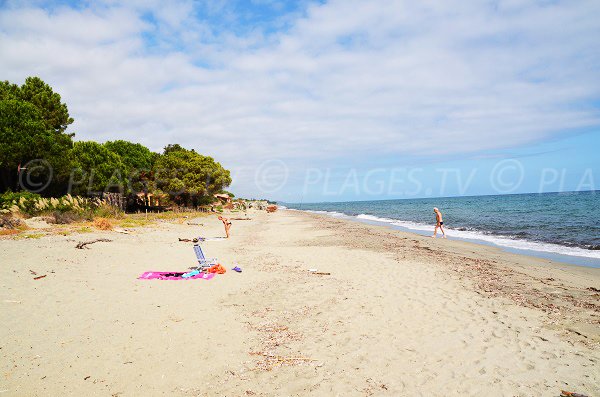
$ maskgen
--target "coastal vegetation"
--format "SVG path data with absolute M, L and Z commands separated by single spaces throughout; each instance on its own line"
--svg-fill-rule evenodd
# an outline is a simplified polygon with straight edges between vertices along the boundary
M 118 140 L 101 143 L 93 141 L 76 141 L 74 133 L 66 130 L 74 121 L 60 95 L 38 77 L 28 77 L 21 86 L 8 81 L 0 82 L 0 211 L 6 213 L 18 211 L 30 215 L 52 212 L 86 214 L 101 211 L 107 204 L 102 198 L 108 193 L 119 193 L 125 197 L 155 196 L 161 198 L 161 204 L 195 206 L 212 202 L 214 194 L 223 192 L 232 182 L 230 172 L 212 158 L 175 144 L 168 144 L 161 153 L 154 152 L 140 143 Z

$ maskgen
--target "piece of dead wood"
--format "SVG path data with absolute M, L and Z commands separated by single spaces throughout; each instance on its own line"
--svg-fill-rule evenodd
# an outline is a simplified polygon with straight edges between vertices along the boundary
M 125 234 L 131 234 L 131 232 L 127 230 L 119 228 L 114 228 L 113 231 L 118 233 Z
M 85 242 L 79 242 L 76 246 L 77 249 L 82 249 L 84 248 L 89 249 L 85 246 L 95 243 L 100 242 L 112 242 L 112 240 L 103 238 L 101 238 L 99 239 L 93 240 Z
M 178 238 L 178 241 L 183 242 L 196 242 L 199 241 L 195 238 L 193 239 L 183 238 Z
M 232 220 L 241 220 L 239 221 L 244 220 L 252 220 L 252 218 L 229 218 Z
M 312 274 L 319 275 L 331 275 L 331 273 L 329 272 L 312 272 Z
M 204 225 L 203 223 L 199 223 L 187 222 L 187 225 L 201 226 L 205 226 Z
M 303 357 L 291 357 L 281 356 L 263 352 L 250 352 L 249 355 L 257 355 L 262 356 L 264 361 L 258 365 L 256 369 L 260 369 L 270 371 L 276 367 L 283 366 L 291 366 L 298 365 L 302 363 L 305 363 L 317 361 L 317 360 L 309 358 Z
M 43 275 L 35 277 L 32 279 L 37 280 L 45 277 L 48 275 Z
M 578 393 L 561 390 L 561 397 L 586 397 L 588 396 Z
M 566 328 L 566 330 L 574 333 L 587 339 L 588 337 L 580 332 L 571 328 Z

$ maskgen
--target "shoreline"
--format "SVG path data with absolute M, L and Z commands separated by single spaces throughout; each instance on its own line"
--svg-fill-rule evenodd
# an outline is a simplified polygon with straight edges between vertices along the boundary
M 443 239 L 438 236 L 436 239 L 432 239 L 428 234 L 421 234 L 411 230 L 405 230 L 394 227 L 384 223 L 334 217 L 324 214 L 299 211 L 309 216 L 319 218 L 332 219 L 342 222 L 355 223 L 384 233 L 399 234 L 403 239 L 417 238 L 419 242 L 427 243 L 429 240 L 433 244 L 440 243 L 435 247 L 447 250 L 455 254 L 465 254 L 470 253 L 479 255 L 480 258 L 494 260 L 501 259 L 508 262 L 512 265 L 527 266 L 532 266 L 536 270 L 546 268 L 568 272 L 572 270 L 574 274 L 589 275 L 597 276 L 600 283 L 600 268 L 559 261 L 550 258 L 542 257 L 515 252 L 504 247 L 486 243 L 459 238 L 451 238 Z M 449 243 L 445 246 L 439 246 L 445 242 Z
M 538 258 L 545 259 L 570 265 L 595 268 L 600 268 L 600 258 L 589 256 L 597 252 L 595 251 L 586 252 L 583 248 L 576 248 L 564 247 L 560 245 L 551 243 L 543 243 L 520 240 L 514 240 L 503 237 L 498 237 L 493 240 L 486 240 L 479 236 L 475 235 L 471 237 L 459 236 L 451 235 L 458 230 L 447 229 L 447 233 L 452 233 L 447 237 L 452 240 L 461 241 L 498 248 L 505 252 Z M 319 214 L 337 219 L 342 219 L 355 222 L 372 225 L 383 226 L 393 230 L 397 230 L 422 236 L 429 236 L 434 228 L 425 229 L 426 225 L 418 224 L 419 228 L 415 227 L 406 226 L 406 224 L 411 223 L 394 219 L 386 219 L 371 215 L 363 214 L 355 216 L 333 211 L 307 210 L 302 210 L 290 208 L 285 208 L 285 210 Z M 554 250 L 562 249 L 569 250 L 576 250 L 574 254 L 562 253 L 542 249 L 542 248 L 522 248 L 497 243 L 498 240 L 502 241 L 506 240 L 507 244 L 513 243 L 526 244 L 542 247 L 543 246 L 549 246 Z
M 596 368 L 600 365 L 600 308 L 597 303 L 600 294 L 590 289 L 600 285 L 600 271 L 502 252 L 498 249 L 460 241 L 433 239 L 391 229 L 294 211 L 247 212 L 251 220 L 233 223 L 232 238 L 205 241 L 202 245 L 205 255 L 218 257 L 228 271 L 210 280 L 165 281 L 136 279 L 145 271 L 179 271 L 195 264 L 192 244 L 178 241 L 178 237 L 223 236 L 223 226 L 213 215 L 183 222 L 165 222 L 132 229 L 130 234 L 96 231 L 92 233 L 48 236 L 37 239 L 0 240 L 1 312 L 0 346 L 4 356 L 0 386 L 9 395 L 156 395 L 193 396 L 248 395 L 266 396 L 375 395 L 559 395 L 561 389 L 596 396 L 600 391 Z M 76 242 L 99 238 L 111 239 L 76 250 Z M 229 271 L 235 264 L 243 269 L 242 274 Z M 32 271 L 47 277 L 35 281 Z M 308 272 L 315 267 L 322 275 Z
M 392 228 L 387 225 L 356 221 L 350 219 L 332 218 L 343 224 L 347 222 L 351 224 L 355 223 L 381 234 L 399 237 L 403 240 L 409 240 L 423 244 L 426 251 L 431 251 L 433 247 L 445 251 L 442 253 L 464 256 L 469 259 L 492 261 L 496 263 L 501 262 L 505 265 L 513 267 L 539 277 L 539 272 L 546 270 L 551 272 L 558 271 L 565 274 L 581 277 L 579 285 L 593 287 L 594 282 L 600 286 L 600 268 L 579 265 L 508 251 L 501 247 L 458 239 L 443 239 L 439 238 L 433 239 L 428 236 L 408 231 Z M 328 215 L 307 213 L 305 214 L 310 217 L 331 219 Z M 569 283 L 573 281 L 568 276 Z

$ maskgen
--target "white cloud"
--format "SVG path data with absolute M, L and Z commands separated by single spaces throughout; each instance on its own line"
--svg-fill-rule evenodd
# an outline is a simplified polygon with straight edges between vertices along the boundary
M 429 154 L 453 155 L 517 146 L 567 133 L 576 129 L 600 125 L 599 108 L 589 105 L 600 96 L 600 51 L 596 37 L 600 37 L 599 2 L 579 1 L 545 3 L 500 1 L 487 3 L 335 0 L 325 4 L 312 4 L 282 32 L 268 35 L 259 26 L 246 28 L 244 37 L 210 23 L 220 16 L 235 24 L 236 12 L 224 3 L 209 2 L 194 10 L 192 1 L 107 3 L 76 9 L 65 8 L 8 7 L 0 11 L 0 70 L 2 78 L 19 83 L 28 75 L 39 75 L 61 93 L 76 121 L 72 128 L 79 139 L 106 140 L 120 138 L 138 141 L 158 150 L 168 143 L 178 142 L 215 157 L 241 175 L 269 158 L 282 158 L 297 167 L 368 155 L 376 167 L 378 155 Z M 236 186 L 247 195 L 252 192 L 252 181 L 243 178 Z

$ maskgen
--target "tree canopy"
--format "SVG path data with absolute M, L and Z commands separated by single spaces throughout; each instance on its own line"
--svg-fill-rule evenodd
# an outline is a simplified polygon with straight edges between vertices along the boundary
M 125 165 L 128 169 L 128 171 L 135 170 L 143 170 L 150 171 L 159 155 L 146 147 L 138 143 L 134 143 L 122 140 L 118 140 L 114 141 L 107 141 L 104 145 L 107 149 L 121 157 Z
M 201 202 L 201 197 L 210 197 L 232 183 L 230 173 L 211 157 L 201 155 L 192 150 L 188 150 L 178 145 L 168 145 L 161 156 L 157 160 L 155 167 L 155 179 L 156 187 L 162 191 L 169 194 L 172 198 L 180 198 L 184 204 Z
M 71 180 L 71 188 L 77 194 L 95 193 L 111 191 L 114 192 L 124 192 L 126 184 L 127 169 L 121 157 L 103 145 L 93 141 L 74 142 L 72 153 L 73 161 L 72 165 L 74 169 Z
M 39 109 L 29 102 L 12 99 L 0 100 L 0 170 L 2 192 L 10 189 L 15 190 L 19 183 L 19 174 L 17 173 L 19 165 L 26 166 L 36 159 L 43 159 L 45 165 L 41 167 L 37 166 L 35 171 L 31 169 L 28 175 L 39 180 L 36 184 L 43 183 L 51 194 L 58 191 L 57 184 L 65 180 L 69 167 L 69 154 L 72 144 L 71 136 L 56 131 L 48 127 Z M 25 186 L 30 188 L 34 186 Z
M 27 172 L 27 181 L 36 186 L 41 186 L 41 181 L 47 181 L 43 191 L 36 191 L 45 196 L 69 193 L 85 195 L 116 191 L 125 193 L 150 192 L 166 192 L 174 201 L 184 204 L 198 204 L 232 184 L 230 173 L 211 157 L 201 155 L 194 150 L 187 149 L 178 144 L 167 145 L 161 155 L 140 144 L 121 140 L 109 141 L 103 144 L 91 141 L 73 142 L 74 134 L 66 131 L 69 125 L 73 123 L 66 104 L 61 101 L 61 96 L 38 77 L 28 77 L 22 86 L 5 81 L 0 83 L 0 193 L 8 190 L 31 189 L 27 184 L 23 184 L 19 166 L 25 166 L 37 160 L 45 166 L 31 166 Z
M 6 81 L 0 83 L 0 100 L 17 100 L 27 102 L 35 106 L 40 112 L 42 118 L 47 127 L 58 133 L 63 133 L 74 120 L 70 117 L 66 103 L 61 103 L 61 96 L 53 91 L 52 88 L 38 77 L 28 77 L 23 85 L 19 86 Z

